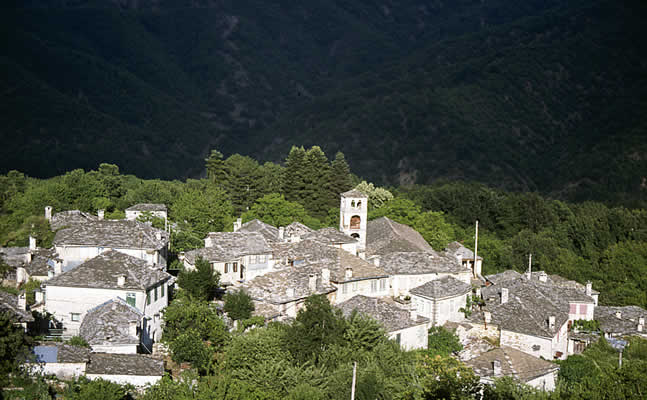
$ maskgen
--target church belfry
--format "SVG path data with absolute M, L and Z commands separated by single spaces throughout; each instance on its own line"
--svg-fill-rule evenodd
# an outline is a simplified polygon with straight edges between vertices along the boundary
M 354 189 L 341 194 L 340 213 L 340 231 L 358 240 L 358 251 L 364 252 L 366 248 L 367 214 L 367 209 L 368 197 L 361 192 Z

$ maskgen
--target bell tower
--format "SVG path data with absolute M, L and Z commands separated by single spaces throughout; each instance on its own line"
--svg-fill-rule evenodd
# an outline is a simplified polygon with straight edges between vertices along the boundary
M 340 231 L 358 240 L 358 251 L 363 252 L 366 248 L 367 214 L 367 207 L 368 197 L 363 193 L 354 189 L 341 194 L 340 213 Z

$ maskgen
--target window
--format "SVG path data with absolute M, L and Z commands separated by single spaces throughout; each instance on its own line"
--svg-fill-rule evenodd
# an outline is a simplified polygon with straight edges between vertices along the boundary
M 256 255 L 252 255 L 250 256 L 249 257 L 249 264 L 257 264 L 258 262 L 258 257 Z
M 360 216 L 354 215 L 356 216 L 352 216 L 350 222 L 350 228 L 353 229 L 360 229 L 361 220 Z
M 76 322 L 80 321 L 80 313 L 70 313 L 70 317 L 71 321 Z
M 160 287 L 161 294 L 159 295 L 162 297 L 166 296 L 165 295 L 165 284 L 162 284 Z
M 153 289 L 154 293 L 154 301 L 156 302 L 158 299 L 158 288 L 156 287 Z
M 229 267 L 229 263 L 225 263 L 224 268 L 224 272 L 225 274 L 228 273 Z
M 352 285 L 352 289 L 354 292 L 358 291 L 358 282 L 353 282 Z
M 340 285 L 342 286 L 342 293 L 346 294 L 348 291 L 348 286 L 349 285 L 345 284 Z
M 580 314 L 586 315 L 587 311 L 587 305 L 585 304 L 581 304 L 580 307 Z
M 380 279 L 380 290 L 382 291 L 386 290 L 386 281 L 388 281 L 384 278 L 382 279 Z
M 233 271 L 234 273 L 238 271 L 238 265 L 235 261 L 233 264 Z
M 569 313 L 572 314 L 576 314 L 577 312 L 577 305 L 575 304 L 570 304 L 570 305 L 569 309 L 570 307 Z
M 134 293 L 127 293 L 126 300 L 127 304 L 133 307 L 137 306 L 136 305 L 136 294 Z
M 146 304 L 149 305 L 150 305 L 151 301 L 150 291 L 147 291 L 146 300 Z
M 361 201 L 362 200 L 358 201 L 356 206 L 357 208 L 361 208 L 361 203 L 362 205 Z
M 259 255 L 258 258 L 258 263 L 261 264 L 266 263 L 267 259 L 266 261 L 266 255 Z
M 395 340 L 398 345 L 400 345 L 401 341 L 401 333 L 397 333 L 399 334 L 396 334 L 396 336 Z
M 351 202 L 351 207 L 355 208 L 356 207 L 355 202 L 353 199 Z
M 371 292 L 374 293 L 377 291 L 377 282 L 376 280 L 372 280 L 371 283 Z

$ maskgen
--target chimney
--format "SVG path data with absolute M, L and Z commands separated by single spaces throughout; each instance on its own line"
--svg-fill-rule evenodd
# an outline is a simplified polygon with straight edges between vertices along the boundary
M 501 291 L 501 304 L 504 304 L 508 302 L 509 296 L 509 292 L 508 288 L 502 288 Z
M 315 293 L 317 289 L 317 284 L 316 286 L 317 280 L 317 276 L 314 274 L 310 274 L 309 277 L 308 286 L 311 293 Z
M 555 328 L 555 316 L 549 316 L 548 322 L 549 328 L 549 330 L 554 330 Z
M 348 267 L 345 270 L 345 278 L 347 279 L 351 279 L 353 275 L 353 273 L 352 268 Z
M 486 324 L 489 323 L 491 323 L 491 313 L 489 311 L 485 311 L 483 312 L 484 318 L 484 320 Z
M 528 269 L 526 273 L 526 278 L 529 280 L 531 280 L 532 276 L 532 254 L 529 254 L 529 260 Z
M 587 296 L 591 296 L 592 294 L 592 283 L 591 281 L 587 281 L 586 286 L 586 292 L 585 292 Z
M 129 336 L 137 337 L 137 325 L 138 325 L 137 321 L 129 321 Z
M 644 324 L 640 324 L 640 322 L 637 327 L 637 331 L 640 332 L 642 332 L 644 327 Z
M 162 241 L 162 232 L 160 231 L 156 231 L 156 238 L 158 241 Z
M 321 270 L 322 278 L 322 286 L 330 286 L 330 270 L 326 268 L 325 268 Z
M 621 319 L 622 317 L 622 315 L 620 311 L 616 311 L 615 315 L 617 319 Z
M 278 230 L 278 237 L 279 241 L 283 242 L 285 237 L 285 228 L 283 227 L 279 227 Z
M 381 257 L 379 255 L 372 257 L 372 261 L 375 266 L 378 267 L 380 266 Z
M 29 250 L 36 250 L 37 246 L 37 243 L 36 238 L 30 235 L 29 238 Z
M 644 325 L 645 324 L 644 320 L 645 321 L 644 317 L 639 317 L 639 323 L 640 325 Z
M 294 288 L 287 288 L 286 291 L 286 296 L 290 298 L 294 297 L 295 296 L 295 292 Z
M 99 220 L 103 220 L 104 219 L 105 211 L 106 210 L 100 209 L 97 212 L 98 218 Z
M 32 256 L 31 252 L 26 252 L 24 256 L 25 260 L 25 263 L 28 264 L 32 262 Z
M 366 255 L 365 251 L 361 251 L 358 253 L 358 257 L 364 260 L 366 259 Z
M 233 224 L 233 231 L 236 232 L 242 225 L 242 218 L 237 218 L 237 219 Z
M 46 206 L 45 209 L 45 216 L 46 220 L 51 221 L 52 215 L 52 207 L 50 206 Z
M 415 306 L 410 309 L 410 317 L 413 321 L 417 321 L 417 318 L 418 316 L 416 307 Z
M 126 282 L 126 278 L 125 275 L 120 275 L 118 278 L 117 283 L 119 287 L 123 287 L 124 286 Z
M 23 292 L 18 295 L 18 308 L 21 310 L 26 311 L 26 293 Z
M 62 263 L 60 260 L 56 260 L 55 263 L 54 270 L 54 274 L 57 275 L 63 272 L 62 269 Z
M 543 270 L 539 275 L 539 281 L 546 283 L 547 281 L 547 275 Z
M 494 360 L 493 362 L 492 360 L 493 375 L 494 377 L 498 377 L 502 376 L 501 365 L 501 364 L 500 360 Z

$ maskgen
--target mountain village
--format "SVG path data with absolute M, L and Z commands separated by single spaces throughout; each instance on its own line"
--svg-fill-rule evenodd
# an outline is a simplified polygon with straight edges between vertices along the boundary
M 589 282 L 583 284 L 533 269 L 530 257 L 525 274 L 511 270 L 493 275 L 482 275 L 483 258 L 478 255 L 478 223 L 474 251 L 455 241 L 443 249 L 433 249 L 416 230 L 385 217 L 368 221 L 368 197 L 356 189 L 340 195 L 339 229 L 329 228 L 314 230 L 298 222 L 276 228 L 258 220 L 234 222 L 233 232 L 211 232 L 204 239 L 204 247 L 177 255 L 186 270 L 194 269 L 200 257 L 208 262 L 214 272 L 219 272 L 222 289 L 229 293 L 244 290 L 253 300 L 256 314 L 268 322 L 294 320 L 310 295 L 323 295 L 346 316 L 356 311 L 380 322 L 392 340 L 407 350 L 427 348 L 429 329 L 440 325 L 456 334 L 464 348 L 455 356 L 474 370 L 484 384 L 496 378 L 511 376 L 531 386 L 549 391 L 555 388 L 559 365 L 553 362 L 581 352 L 599 336 L 581 328 L 583 321 L 597 321 L 604 337 L 621 351 L 624 341 L 620 338 L 632 335 L 647 337 L 645 326 L 647 311 L 636 306 L 614 307 L 597 305 L 599 294 Z M 164 327 L 162 315 L 176 286 L 176 278 L 167 272 L 169 232 L 136 220 L 143 212 L 167 220 L 166 206 L 159 204 L 138 204 L 127 209 L 125 220 L 107 220 L 101 210 L 95 215 L 74 210 L 55 212 L 50 206 L 43 210 L 52 230 L 56 232 L 52 249 L 42 249 L 32 237 L 28 247 L 0 247 L 0 256 L 14 269 L 4 281 L 15 286 L 34 278 L 42 283 L 35 293 L 35 304 L 28 307 L 24 291 L 17 296 L 0 291 L 0 310 L 11 312 L 15 323 L 31 330 L 36 322 L 31 311 L 52 315 L 47 327 L 48 339 L 80 336 L 90 345 L 90 349 L 48 340 L 33 347 L 35 359 L 24 366 L 65 380 L 83 375 L 141 387 L 159 381 L 165 373 L 164 348 L 160 341 Z

